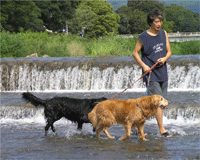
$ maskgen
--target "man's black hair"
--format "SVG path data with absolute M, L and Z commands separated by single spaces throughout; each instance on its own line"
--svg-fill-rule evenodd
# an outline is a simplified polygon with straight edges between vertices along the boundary
M 156 9 L 154 10 L 149 12 L 147 16 L 147 22 L 149 26 L 152 22 L 153 24 L 154 19 L 158 17 L 159 18 L 163 21 L 164 20 L 164 16 L 161 12 L 160 10 Z

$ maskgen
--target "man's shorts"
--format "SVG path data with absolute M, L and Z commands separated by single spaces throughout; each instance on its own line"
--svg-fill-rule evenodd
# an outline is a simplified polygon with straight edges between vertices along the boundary
M 165 98 L 167 99 L 167 93 L 168 85 L 168 81 L 161 82 L 157 82 L 151 81 L 149 82 L 149 86 L 147 85 L 146 84 L 147 90 L 145 94 L 146 95 L 150 96 L 151 95 L 158 94 L 156 95 L 161 95 Z

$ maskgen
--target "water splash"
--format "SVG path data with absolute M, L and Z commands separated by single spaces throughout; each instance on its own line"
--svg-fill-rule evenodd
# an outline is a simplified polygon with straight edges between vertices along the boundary
M 45 122 L 44 117 L 44 110 L 41 106 L 40 108 L 29 107 L 33 105 L 30 105 L 28 108 L 25 104 L 25 108 L 24 106 L 1 106 L 0 109 L 0 117 L 1 121 L 3 119 L 24 120 L 31 123 L 32 122 L 44 123 Z M 163 114 L 165 118 L 165 120 L 170 121 L 170 120 L 177 121 L 177 124 L 180 125 L 178 122 L 181 120 L 187 121 L 194 121 L 199 120 L 200 123 L 200 107 L 192 107 L 188 106 L 186 107 L 171 107 L 166 110 L 163 111 Z M 155 118 L 151 118 L 149 119 L 153 119 Z M 29 120 L 29 121 L 26 120 L 30 119 Z

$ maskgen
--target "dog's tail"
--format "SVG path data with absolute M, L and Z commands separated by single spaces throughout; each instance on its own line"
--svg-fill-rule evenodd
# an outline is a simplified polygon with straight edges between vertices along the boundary
M 96 112 L 95 108 L 88 114 L 88 118 L 89 120 L 92 124 L 94 129 L 96 129 L 97 125 L 97 119 Z
M 41 100 L 43 99 L 38 98 L 31 93 L 27 92 L 23 92 L 25 93 L 22 93 L 22 98 L 26 100 L 36 107 L 40 106 L 38 105 L 46 106 L 46 100 Z

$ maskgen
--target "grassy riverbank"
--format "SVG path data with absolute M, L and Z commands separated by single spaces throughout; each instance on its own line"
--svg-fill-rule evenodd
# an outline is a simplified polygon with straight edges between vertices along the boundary
M 25 57 L 34 53 L 37 53 L 39 57 L 46 55 L 53 57 L 63 57 L 78 56 L 99 57 L 122 56 L 131 56 L 137 41 L 137 35 L 132 39 L 126 39 L 121 36 L 111 36 L 105 37 L 101 39 L 90 39 L 80 38 L 74 35 L 54 34 L 50 34 L 46 32 L 40 33 L 27 32 L 23 33 L 18 33 L 16 34 L 2 31 L 1 34 L 1 58 L 9 57 L 13 58 L 18 57 Z M 200 41 L 190 41 L 188 42 L 184 42 L 180 43 L 178 42 L 170 43 L 173 55 L 191 55 L 200 54 L 199 45 L 200 47 Z

